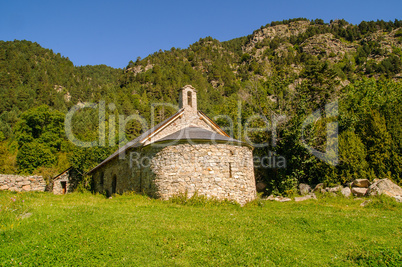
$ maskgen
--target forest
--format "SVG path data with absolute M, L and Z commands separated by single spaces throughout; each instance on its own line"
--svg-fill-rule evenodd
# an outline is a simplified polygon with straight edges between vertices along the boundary
M 255 167 L 256 180 L 267 184 L 267 193 L 292 194 L 301 182 L 312 184 L 324 183 L 328 185 L 344 184 L 358 178 L 388 178 L 402 185 L 402 37 L 402 21 L 363 21 L 356 26 L 344 20 L 337 20 L 326 23 L 320 19 L 312 20 L 298 18 L 270 23 L 256 30 L 250 35 L 223 42 L 210 37 L 203 38 L 185 49 L 173 48 L 167 51 L 158 51 L 144 58 L 132 59 L 123 69 L 115 69 L 105 65 L 89 66 L 75 66 L 68 58 L 27 40 L 0 41 L 0 119 L 0 174 L 42 174 L 47 180 L 73 165 L 85 177 L 85 173 L 103 160 L 121 145 L 137 136 L 146 130 L 139 121 L 133 120 L 127 123 L 122 136 L 117 129 L 110 135 L 109 123 L 120 116 L 141 115 L 149 124 L 152 119 L 159 123 L 177 111 L 164 105 L 151 112 L 152 103 L 169 103 L 177 105 L 179 88 L 189 83 L 198 90 L 198 107 L 236 139 L 266 145 L 254 148 L 255 157 L 283 157 L 286 161 L 286 166 Z M 105 117 L 100 116 L 97 108 L 82 108 L 73 116 L 72 131 L 77 138 L 84 141 L 98 140 L 100 120 L 104 124 L 109 137 L 106 143 L 91 147 L 78 147 L 68 140 L 65 131 L 65 116 L 74 106 L 101 102 L 106 104 Z M 338 164 L 329 164 L 313 155 L 307 147 L 323 152 L 330 146 L 327 136 L 327 125 L 337 123 Z M 328 113 L 326 106 L 337 103 L 338 110 L 335 115 Z M 321 115 L 306 127 L 304 123 L 312 113 Z M 245 130 L 251 127 L 260 129 L 245 134 Z M 233 125 L 221 115 L 232 118 Z

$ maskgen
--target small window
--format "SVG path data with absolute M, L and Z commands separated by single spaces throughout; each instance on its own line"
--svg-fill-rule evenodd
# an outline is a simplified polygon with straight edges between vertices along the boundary
M 189 106 L 192 107 L 192 92 L 188 91 L 187 93 L 188 103 Z
M 229 178 L 232 178 L 232 167 L 230 162 L 229 165 Z

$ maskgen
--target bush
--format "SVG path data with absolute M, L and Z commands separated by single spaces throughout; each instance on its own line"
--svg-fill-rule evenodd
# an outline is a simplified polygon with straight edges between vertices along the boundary
M 17 154 L 17 164 L 20 171 L 28 173 L 32 173 L 37 167 L 42 166 L 49 167 L 55 162 L 56 158 L 52 153 L 50 149 L 44 145 L 40 143 L 35 142 L 31 142 L 23 145 Z

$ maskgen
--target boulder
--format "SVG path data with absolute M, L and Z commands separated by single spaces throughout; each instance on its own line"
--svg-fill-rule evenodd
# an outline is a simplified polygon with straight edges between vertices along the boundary
M 398 202 L 402 203 L 402 196 L 394 196 L 394 199 Z
M 320 184 L 317 184 L 313 191 L 313 192 L 320 191 L 324 188 L 324 184 L 322 183 L 318 183 Z
M 353 187 L 368 188 L 370 185 L 370 183 L 368 179 L 358 179 L 354 180 L 352 185 Z
M 398 196 L 402 196 L 402 188 L 397 185 L 391 181 L 392 180 L 385 178 L 387 179 L 382 179 L 372 184 L 369 188 L 367 194 L 371 196 L 374 196 L 383 194 L 387 195 L 391 197 Z
M 309 185 L 302 183 L 300 183 L 299 186 L 299 190 L 301 195 L 306 195 L 311 192 L 311 187 Z
M 335 193 L 342 190 L 344 188 L 340 185 L 335 187 L 329 188 L 326 190 L 329 192 L 334 192 Z
M 345 187 L 341 189 L 341 194 L 346 197 L 349 197 L 351 195 L 351 191 L 349 187 Z
M 310 199 L 317 199 L 316 195 L 313 193 L 300 197 L 295 197 L 294 201 L 295 200 L 297 202 L 304 201 Z
M 360 197 L 365 196 L 368 190 L 367 188 L 353 187 L 351 190 L 351 191 L 355 196 Z

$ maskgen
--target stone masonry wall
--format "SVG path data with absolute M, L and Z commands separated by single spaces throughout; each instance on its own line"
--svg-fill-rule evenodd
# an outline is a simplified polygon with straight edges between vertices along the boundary
M 233 200 L 243 205 L 243 204 L 256 198 L 256 192 L 252 152 L 250 148 L 245 146 L 238 146 L 223 144 L 180 144 L 173 146 L 168 146 L 158 152 L 154 155 L 149 155 L 152 159 L 149 169 L 150 177 L 155 174 L 153 183 L 150 184 L 150 188 L 155 188 L 159 196 L 163 199 L 168 199 L 175 195 L 187 192 L 190 197 L 196 192 L 201 195 L 223 199 Z
M 116 193 L 131 191 L 143 192 L 153 197 L 167 199 L 175 195 L 187 192 L 190 197 L 196 192 L 201 195 L 237 201 L 241 205 L 256 198 L 256 192 L 252 152 L 249 147 L 224 144 L 211 144 L 207 143 L 193 144 L 185 143 L 171 146 L 147 146 L 140 149 L 133 149 L 127 154 L 125 159 L 116 158 L 100 168 L 93 174 L 94 192 L 106 192 L 110 195 L 112 191 L 113 179 L 116 178 Z M 100 182 L 103 175 L 103 184 Z
M 0 190 L 5 190 L 21 192 L 22 191 L 45 191 L 46 186 L 46 182 L 44 180 L 42 176 L 26 176 L 12 175 L 0 174 Z
M 139 174 L 140 173 L 133 175 L 131 174 L 137 170 L 129 166 L 130 153 L 127 153 L 124 159 L 117 157 L 112 160 L 105 165 L 96 170 L 92 176 L 93 182 L 93 191 L 102 193 L 104 192 L 111 196 L 113 181 L 113 177 L 116 177 L 116 193 L 120 194 L 129 191 L 135 191 L 140 192 L 138 182 Z
M 56 179 L 53 180 L 52 192 L 55 194 L 60 194 L 73 192 L 76 187 L 77 182 L 76 179 L 76 173 L 72 170 L 68 170 L 63 173 L 59 175 Z M 63 183 L 65 183 L 65 192 L 63 188 L 63 187 Z

